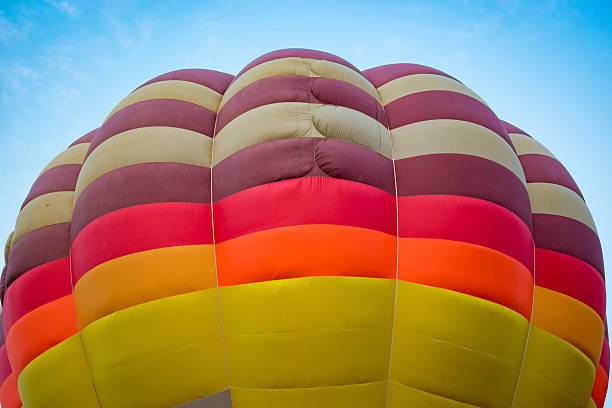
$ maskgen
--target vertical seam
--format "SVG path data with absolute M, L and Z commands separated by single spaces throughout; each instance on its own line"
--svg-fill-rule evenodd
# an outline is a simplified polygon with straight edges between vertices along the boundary
M 385 393 L 385 400 L 384 407 L 386 408 L 388 404 L 388 400 L 390 384 L 391 365 L 392 361 L 393 344 L 395 329 L 395 324 L 397 305 L 398 284 L 399 270 L 399 214 L 398 197 L 397 176 L 395 164 L 395 158 L 393 142 L 391 134 L 390 126 L 386 111 L 382 102 L 378 89 L 376 89 L 380 99 L 380 103 L 387 122 L 387 132 L 391 146 L 391 157 L 393 169 L 394 183 L 396 222 L 396 262 L 394 299 L 393 314 L 391 329 L 390 349 L 386 392 Z
M 535 245 L 535 241 L 532 231 L 533 249 L 533 284 L 532 299 L 531 312 L 529 322 L 528 330 L 525 342 L 525 345 L 519 371 L 515 388 L 511 404 L 509 408 L 513 408 L 515 405 L 515 401 L 523 371 L 524 367 L 525 359 L 531 333 L 533 319 L 535 299 L 536 277 L 536 263 L 535 252 L 536 248 Z
M 218 273 L 216 250 L 215 228 L 214 221 L 213 179 L 214 147 L 219 110 L 219 106 L 218 105 L 215 115 L 215 121 L 213 131 L 211 138 L 211 150 L 210 173 L 210 198 L 211 220 L 213 255 L 213 260 L 215 272 L 217 296 L 219 313 L 219 320 L 221 335 L 223 346 L 227 378 L 227 383 L 231 399 L 231 387 L 226 345 L 224 334 L 223 320 L 221 306 Z M 223 93 L 220 97 L 223 98 Z M 221 103 L 221 98 L 219 104 Z
M 74 241 L 71 241 L 69 249 L 69 274 L 73 304 L 74 311 L 75 315 L 75 319 L 77 326 L 77 335 L 78 335 L 89 376 L 97 403 L 98 403 L 98 407 L 102 408 L 101 401 L 96 387 L 91 368 L 87 355 L 81 333 L 81 329 L 77 313 L 76 302 L 74 292 L 75 286 L 73 281 L 72 262 L 72 245 Z M 75 206 L 75 202 L 73 198 L 71 218 L 73 214 Z M 81 170 L 84 163 L 84 161 L 81 165 Z M 72 228 L 72 220 L 70 225 Z M 80 176 L 80 170 L 79 173 Z M 71 233 L 71 227 L 70 230 Z

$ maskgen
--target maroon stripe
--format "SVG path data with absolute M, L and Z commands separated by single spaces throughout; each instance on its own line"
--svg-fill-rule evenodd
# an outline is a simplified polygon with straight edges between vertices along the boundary
M 293 49 L 284 49 L 270 52 L 254 60 L 241 70 L 236 77 L 237 78 L 245 72 L 254 67 L 263 63 L 274 60 L 292 57 L 306 58 L 330 61 L 343 65 L 356 71 L 359 72 L 361 71 L 347 61 L 339 57 L 332 54 L 320 51 L 307 49 L 300 49 L 297 48 Z
M 525 174 L 527 182 L 533 182 L 554 183 L 568 188 L 572 190 L 582 197 L 582 193 L 569 173 L 563 165 L 556 159 L 548 156 L 537 154 L 528 154 L 524 155 L 520 155 L 519 158 Z
M 184 69 L 167 73 L 154 78 L 135 89 L 138 89 L 149 84 L 162 81 L 171 80 L 179 80 L 191 82 L 205 86 L 221 94 L 225 92 L 227 88 L 234 78 L 232 75 L 226 73 L 205 69 Z
M 197 132 L 212 137 L 214 131 L 215 113 L 205 108 L 190 102 L 172 99 L 153 99 L 132 104 L 114 114 L 99 130 L 96 136 L 91 143 L 87 155 L 88 157 L 94 149 L 106 140 L 119 133 L 132 129 L 151 126 L 163 126 L 180 128 Z
M 534 228 L 534 236 L 536 247 L 556 251 L 573 256 L 590 264 L 605 278 L 604 271 L 603 257 L 600 242 L 598 237 L 589 227 L 578 221 L 570 218 L 557 215 L 547 214 L 540 214 L 534 213 L 532 217 Z
M 84 143 L 88 143 L 92 140 L 99 129 L 96 129 L 92 131 L 81 137 L 71 144 L 69 147 L 71 147 L 78 144 Z
M 4 302 L 4 299 L 6 287 L 6 281 L 7 267 L 5 264 L 2 270 L 2 274 L 0 276 L 0 302 L 3 306 Z
M 216 135 L 230 122 L 238 116 L 254 108 L 269 104 L 284 102 L 318 103 L 342 106 L 359 111 L 381 122 L 385 127 L 387 126 L 385 114 L 381 105 L 368 93 L 355 86 L 338 80 L 323 78 L 312 78 L 294 75 L 286 75 L 267 78 L 257 81 L 247 86 L 232 96 L 219 112 L 216 127 Z
M 6 278 L 6 287 L 8 288 L 13 281 L 31 269 L 45 263 L 66 257 L 69 253 L 70 241 L 70 222 L 65 222 L 41 227 L 26 234 L 14 245 L 9 254 L 7 275 Z
M 51 168 L 41 175 L 35 182 L 21 207 L 21 209 L 29 202 L 35 198 L 44 194 L 61 191 L 74 191 L 79 173 L 81 168 L 81 164 L 66 164 Z
M 395 164 L 397 176 L 398 196 L 435 195 L 454 195 L 478 198 L 492 202 L 510 210 L 523 220 L 530 229 L 532 228 L 530 203 L 526 187 L 516 175 L 506 168 L 495 162 L 480 157 L 460 154 L 432 154 L 396 160 Z
M 167 162 L 156 162 L 132 165 L 116 169 L 98 178 L 85 188 L 77 200 L 73 214 L 72 223 L 72 240 L 89 223 L 99 217 L 115 210 L 136 205 L 163 202 L 186 202 L 210 204 L 210 168 L 181 163 Z
M 339 80 L 324 78 L 313 78 L 310 91 L 319 103 L 342 106 L 359 111 L 379 121 L 383 126 L 388 127 L 388 123 L 384 109 L 378 101 L 365 91 L 355 86 Z
M 525 135 L 531 137 L 531 136 L 522 130 L 515 126 L 507 122 L 500 120 L 506 129 L 508 133 L 516 133 Z
M 484 104 L 464 94 L 448 91 L 426 91 L 404 96 L 387 104 L 385 107 L 391 130 L 412 123 L 436 119 L 451 119 L 467 121 L 483 126 L 495 132 L 513 147 L 509 137 L 504 127 L 494 113 Z
M 401 63 L 399 64 L 390 64 L 369 69 L 363 72 L 363 75 L 377 88 L 393 80 L 406 76 L 418 74 L 433 74 L 445 76 L 452 79 L 456 79 L 451 76 L 441 71 L 422 65 Z
M 312 138 L 292 138 L 272 141 L 255 145 L 233 154 L 215 166 L 213 172 L 213 198 L 215 202 L 243 190 L 265 184 L 306 176 L 325 176 L 364 183 L 381 189 L 391 194 L 395 193 L 392 161 L 380 154 L 358 145 L 330 139 Z

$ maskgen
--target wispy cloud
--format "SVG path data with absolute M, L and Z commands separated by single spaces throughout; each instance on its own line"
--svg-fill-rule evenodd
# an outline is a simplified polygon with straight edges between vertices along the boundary
M 51 5 L 60 11 L 66 14 L 71 17 L 78 17 L 80 14 L 80 10 L 72 3 L 66 0 L 59 0 L 61 1 L 53 0 L 47 0 L 47 3 Z

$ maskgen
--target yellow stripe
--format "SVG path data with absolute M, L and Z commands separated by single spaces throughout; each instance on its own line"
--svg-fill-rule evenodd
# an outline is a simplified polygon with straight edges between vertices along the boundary
M 117 408 L 130 407 L 158 407 L 162 401 L 164 406 L 173 407 L 227 389 L 227 376 L 224 359 L 224 352 L 220 329 L 217 290 L 213 288 L 187 294 L 169 297 L 131 307 L 101 318 L 82 330 L 81 335 L 101 406 Z
M 399 281 L 398 286 L 390 379 L 395 382 L 452 400 L 483 407 L 507 407 L 511 403 L 525 347 L 529 323 L 523 316 L 498 304 L 453 291 L 403 281 Z
M 439 153 L 454 153 L 478 156 L 495 162 L 505 167 L 516 175 L 522 182 L 526 183 L 525 176 L 520 161 L 510 146 L 496 133 L 482 126 L 469 122 L 447 119 L 436 119 L 410 124 L 391 130 L 394 150 L 396 160 L 406 158 Z
M 450 91 L 463 94 L 477 100 L 485 105 L 487 104 L 475 93 L 459 81 L 442 75 L 432 74 L 417 74 L 404 76 L 383 84 L 378 90 L 384 105 L 402 97 L 416 93 L 426 91 Z
M 593 309 L 581 302 L 567 295 L 546 288 L 535 286 L 533 324 L 565 340 L 585 353 L 593 362 L 596 368 L 599 361 L 604 334 L 604 325 L 599 316 Z
M 383 407 L 385 403 L 385 397 L 387 386 L 387 381 L 380 382 L 323 387 L 305 388 L 261 389 L 255 389 L 231 387 L 232 402 L 234 407 L 263 408 L 360 408 Z
M 374 382 L 387 380 L 392 322 L 395 281 L 390 279 L 323 276 L 269 281 L 225 287 L 221 287 L 221 304 L 231 386 L 244 388 L 305 388 Z
M 214 268 L 212 245 L 190 245 L 161 248 L 134 253 L 105 262 L 88 271 L 76 284 L 74 290 L 74 298 L 80 328 L 82 329 L 99 318 L 130 306 L 165 297 L 216 287 L 216 276 Z
M 121 167 L 137 164 L 155 162 L 171 162 L 189 164 L 205 167 L 210 167 L 212 139 L 197 132 L 180 128 L 159 126 L 152 126 L 127 130 L 108 139 L 96 147 L 88 157 L 81 170 L 75 189 L 75 202 L 85 188 L 99 177 Z
M 61 191 L 44 194 L 33 199 L 25 205 L 18 215 L 12 240 L 11 247 L 15 245 L 25 234 L 32 231 L 45 226 L 71 221 L 74 192 L 70 191 Z
M 41 172 L 39 176 L 41 175 L 51 168 L 66 164 L 82 164 L 85 157 L 87 151 L 91 143 L 82 143 L 71 147 L 57 155 Z
M 41 354 L 25 367 L 18 379 L 18 387 L 24 407 L 33 408 L 63 408 L 67 407 L 94 408 L 99 407 L 92 384 L 83 352 L 79 335 L 76 334 Z
M 533 325 L 531 330 L 523 368 L 517 390 L 514 408 L 583 408 L 589 399 L 595 376 L 595 368 L 587 356 L 565 341 Z
M 587 226 L 597 234 L 597 230 L 590 211 L 581 197 L 574 191 L 566 187 L 557 184 L 549 183 L 528 183 L 527 188 L 531 204 L 532 213 L 537 214 L 552 214 L 571 218 L 580 222 Z
M 8 257 L 10 250 L 12 247 L 11 242 L 12 244 L 12 238 L 14 234 L 14 231 L 11 231 L 7 238 L 4 249 L 4 258 L 5 266 L 8 262 Z
M 173 99 L 191 102 L 215 112 L 217 112 L 221 99 L 221 95 L 215 91 L 205 86 L 191 82 L 178 80 L 168 80 L 166 81 L 155 82 L 137 89 L 131 93 L 118 104 L 111 112 L 104 121 L 105 122 L 117 112 L 122 109 L 128 106 L 142 101 L 156 99 Z
M 528 136 L 521 134 L 513 133 L 509 133 L 509 136 L 514 147 L 518 155 L 533 154 L 538 154 L 548 156 L 557 159 L 552 153 L 536 140 Z
M 379 100 L 379 96 L 373 85 L 359 73 L 343 65 L 329 61 L 295 57 L 290 57 L 270 61 L 260 64 L 250 69 L 238 77 L 229 87 L 224 94 L 219 107 L 220 110 L 227 101 L 239 91 L 249 85 L 259 80 L 266 78 L 283 75 L 295 75 L 313 77 L 320 77 L 340 80 L 356 86 L 368 93 L 377 100 Z
M 421 390 L 392 381 L 390 381 L 386 408 L 403 408 L 407 407 L 430 408 L 481 408 L 474 405 L 461 402 L 446 398 Z
M 328 137 L 333 139 L 342 140 L 362 145 L 391 158 L 391 144 L 387 129 L 376 120 L 360 112 L 344 107 L 296 102 L 283 102 L 262 106 L 249 110 L 228 123 L 215 137 L 213 160 L 213 166 L 229 156 L 247 147 L 274 140 L 299 137 Z

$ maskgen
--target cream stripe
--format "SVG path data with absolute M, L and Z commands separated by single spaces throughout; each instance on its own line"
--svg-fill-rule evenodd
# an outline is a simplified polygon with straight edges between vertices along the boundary
M 265 105 L 252 109 L 239 116 L 226 125 L 215 137 L 213 161 L 213 166 L 229 156 L 247 147 L 269 141 L 288 138 L 303 137 L 328 137 L 334 139 L 343 140 L 367 147 L 391 158 L 391 145 L 386 128 L 374 119 L 360 112 L 343 107 L 295 102 L 284 102 Z
M 54 167 L 67 164 L 82 164 L 86 153 L 91 143 L 82 143 L 73 146 L 67 149 L 59 154 L 43 169 L 39 175 L 39 177 L 48 170 Z
M 75 190 L 75 202 L 84 189 L 95 180 L 105 174 L 119 168 L 136 164 L 154 162 L 172 162 L 189 164 L 206 167 L 210 167 L 212 138 L 196 132 L 180 128 L 157 126 L 132 129 L 118 134 L 100 144 L 88 157 L 81 170 Z
M 371 83 L 359 73 L 343 65 L 328 61 L 305 58 L 293 57 L 273 60 L 256 66 L 247 71 L 240 76 L 232 83 L 224 94 L 220 104 L 219 109 L 234 95 L 243 88 L 259 80 L 266 78 L 283 75 L 295 75 L 313 77 L 320 77 L 340 80 L 351 84 L 360 88 L 378 100 L 379 98 L 377 91 Z
M 15 230 L 12 240 L 11 247 L 15 245 L 24 235 L 32 231 L 45 226 L 71 221 L 72 213 L 72 208 L 74 193 L 71 191 L 61 191 L 44 194 L 35 198 L 26 204 L 19 214 L 16 223 Z
M 178 80 L 168 80 L 153 83 L 137 89 L 131 93 L 118 104 L 105 119 L 105 122 L 118 111 L 128 106 L 141 101 L 156 99 L 173 99 L 191 102 L 215 112 L 216 112 L 221 99 L 221 95 L 215 91 L 205 86 L 191 82 Z
M 435 119 L 406 125 L 391 131 L 396 160 L 406 158 L 431 154 L 446 153 L 453 153 L 477 156 L 493 161 L 505 167 L 516 175 L 522 182 L 526 183 L 525 176 L 520 161 L 508 143 L 496 133 L 482 126 L 470 122 L 448 119 Z
M 431 74 L 416 74 L 398 78 L 382 85 L 378 90 L 381 96 L 383 105 L 385 105 L 404 96 L 420 92 L 437 90 L 446 91 L 450 91 L 463 94 L 471 97 L 486 105 L 486 103 L 475 93 L 463 84 L 456 80 L 441 75 Z
M 547 183 L 528 183 L 527 187 L 531 203 L 532 213 L 541 214 L 551 214 L 558 215 L 574 219 L 586 225 L 597 234 L 597 230 L 591 214 L 585 203 L 577 193 L 566 187 L 557 184 Z
M 536 140 L 528 136 L 522 134 L 514 133 L 510 133 L 509 136 L 516 151 L 517 155 L 534 154 L 538 154 L 548 156 L 557 159 L 552 153 Z

